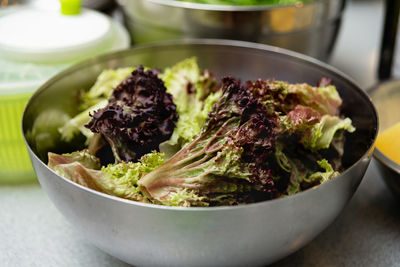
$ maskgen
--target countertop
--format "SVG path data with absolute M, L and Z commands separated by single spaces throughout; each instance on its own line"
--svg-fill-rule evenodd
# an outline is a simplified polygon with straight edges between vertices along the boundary
M 274 266 L 400 266 L 400 200 L 395 198 L 383 182 L 376 169 L 375 162 L 372 161 L 360 186 L 349 203 L 335 221 L 313 241 L 297 252 L 272 265 Z M 0 185 L 0 266 L 7 266 L 128 266 L 128 265 L 108 255 L 86 241 L 65 219 L 50 201 L 38 183 L 20 185 Z M 376 74 L 383 18 L 383 1 L 375 0 L 349 1 L 345 11 L 343 24 L 330 63 L 354 79 L 365 90 L 377 83 Z

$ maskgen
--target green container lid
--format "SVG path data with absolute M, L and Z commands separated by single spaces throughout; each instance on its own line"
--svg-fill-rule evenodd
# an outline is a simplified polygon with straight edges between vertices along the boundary
M 81 0 L 60 0 L 61 8 L 61 13 L 64 15 L 76 15 L 80 13 L 81 4 Z

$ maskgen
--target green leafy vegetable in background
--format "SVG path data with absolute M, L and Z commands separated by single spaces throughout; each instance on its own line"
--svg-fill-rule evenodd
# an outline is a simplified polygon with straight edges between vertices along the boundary
M 286 5 L 295 4 L 301 2 L 308 2 L 313 0 L 179 0 L 177 1 L 191 2 L 203 4 L 220 5 Z

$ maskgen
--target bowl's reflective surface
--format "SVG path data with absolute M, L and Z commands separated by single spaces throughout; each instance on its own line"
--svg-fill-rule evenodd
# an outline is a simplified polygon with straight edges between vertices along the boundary
M 371 96 L 379 115 L 379 126 L 381 132 L 392 126 L 400 122 L 400 79 L 385 82 L 377 86 L 371 90 Z M 377 148 L 375 148 L 374 157 L 378 162 L 377 166 L 385 182 L 391 189 L 394 194 L 400 197 L 400 165 L 389 158 Z
M 151 67 L 163 68 L 191 56 L 197 56 L 201 68 L 208 68 L 218 77 L 233 75 L 243 80 L 272 77 L 291 82 L 306 82 L 314 84 L 323 76 L 332 78 L 344 101 L 343 112 L 352 119 L 357 131 L 347 138 L 344 161 L 347 170 L 330 182 L 290 197 L 243 206 L 210 208 L 175 208 L 137 203 L 102 194 L 78 185 L 55 174 L 38 156 L 34 143 L 27 143 L 33 165 L 42 186 L 56 206 L 77 229 L 96 246 L 122 260 L 135 265 L 160 266 L 244 266 L 264 265 L 273 262 L 299 249 L 311 240 L 333 221 L 351 197 L 358 186 L 370 161 L 377 128 L 377 118 L 374 107 L 365 93 L 347 78 L 328 66 L 309 58 L 268 46 L 249 43 L 211 40 L 166 43 L 139 47 L 87 61 L 65 71 L 42 86 L 30 100 L 23 116 L 22 125 L 24 134 L 30 130 L 36 117 L 44 112 L 56 109 L 73 115 L 77 104 L 74 97 L 78 89 L 88 89 L 103 69 L 136 65 L 141 64 Z

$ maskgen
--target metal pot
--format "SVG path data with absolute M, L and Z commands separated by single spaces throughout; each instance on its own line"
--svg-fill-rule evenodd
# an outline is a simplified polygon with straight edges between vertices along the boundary
M 125 15 L 127 28 L 130 32 L 134 44 L 165 40 L 185 38 L 217 38 L 241 40 L 268 44 L 296 51 L 323 60 L 328 59 L 334 45 L 341 21 L 345 0 L 317 0 L 306 3 L 298 3 L 294 5 L 276 6 L 233 6 L 198 4 L 194 3 L 168 0 L 117 0 Z
M 42 86 L 29 101 L 22 118 L 22 129 L 26 140 L 26 135 L 31 129 L 36 118 L 46 112 L 62 112 L 72 115 L 76 114 L 77 103 L 75 97 L 79 89 L 89 89 L 102 69 L 140 65 L 151 67 L 164 68 L 190 56 L 197 56 L 201 68 L 208 68 L 218 77 L 233 75 L 243 80 L 273 77 L 291 82 L 305 82 L 314 84 L 323 76 L 332 79 L 344 101 L 342 108 L 344 115 L 350 117 L 357 130 L 347 137 L 343 162 L 346 169 L 342 174 L 319 186 L 286 198 L 239 206 L 199 208 L 177 208 L 133 202 L 88 189 L 58 175 L 46 166 L 46 162 L 40 158 L 34 141 L 26 142 L 34 169 L 43 188 L 60 212 L 93 244 L 110 254 L 133 265 L 144 266 L 254 266 L 268 264 L 284 257 L 301 248 L 316 236 L 334 220 L 355 192 L 369 164 L 377 131 L 377 115 L 368 95 L 344 75 L 326 64 L 295 53 L 264 45 L 235 41 L 211 40 L 195 40 L 142 46 L 85 61 L 57 75 Z

